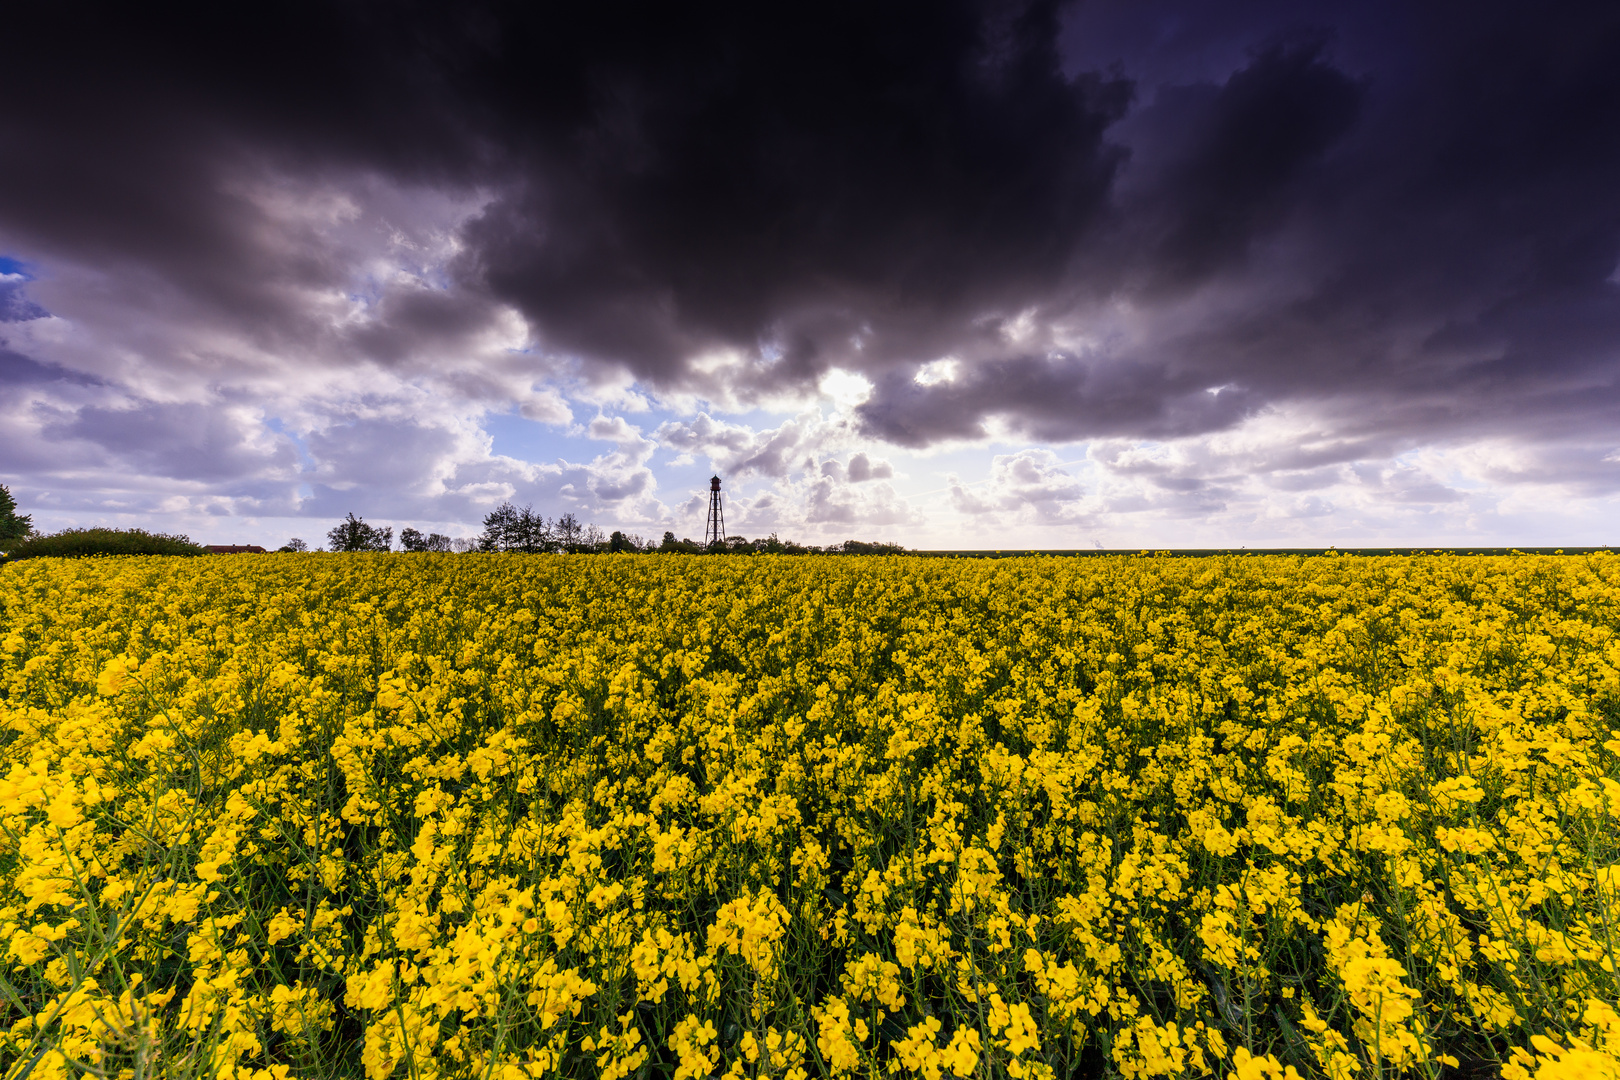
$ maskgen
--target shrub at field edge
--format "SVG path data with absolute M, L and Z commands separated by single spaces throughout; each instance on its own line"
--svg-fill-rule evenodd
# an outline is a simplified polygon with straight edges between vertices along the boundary
M 8 554 L 12 561 L 38 557 L 80 557 L 102 555 L 199 555 L 207 553 L 204 548 L 191 542 L 185 535 L 152 533 L 136 528 L 127 529 L 85 528 L 64 530 L 54 534 L 29 538 L 16 544 Z

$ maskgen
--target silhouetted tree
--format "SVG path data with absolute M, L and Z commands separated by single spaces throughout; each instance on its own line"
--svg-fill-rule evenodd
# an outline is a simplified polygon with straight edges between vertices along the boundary
M 294 537 L 281 547 L 276 550 L 280 553 L 298 553 L 309 551 L 308 545 L 304 540 Z
M 400 535 L 402 550 L 409 552 L 449 552 L 453 543 L 449 537 L 438 533 L 424 534 L 414 528 L 405 528 Z
M 542 553 L 556 550 L 558 543 L 553 527 L 549 525 L 543 515 L 534 513 L 530 507 L 526 506 L 518 514 L 512 549 L 528 553 Z
M 697 553 L 706 549 L 697 542 L 689 538 L 677 539 L 672 532 L 665 532 L 663 541 L 658 548 L 659 552 L 680 553 Z
M 660 544 L 654 549 L 649 543 L 647 550 L 670 553 L 749 554 L 764 553 L 790 555 L 835 554 L 903 554 L 905 550 L 901 545 L 887 542 L 867 542 L 852 540 L 823 547 L 812 545 L 802 545 L 791 540 L 783 540 L 774 533 L 765 538 L 756 539 L 734 536 L 705 545 L 689 539 L 677 539 L 673 532 L 666 531 Z
M 555 550 L 556 540 L 543 515 L 534 513 L 531 506 L 517 507 L 507 500 L 484 518 L 484 530 L 479 540 L 479 549 L 485 551 L 507 551 L 536 553 Z
M 483 521 L 483 531 L 479 540 L 480 550 L 491 552 L 506 550 L 505 546 L 514 532 L 515 524 L 519 511 L 510 501 L 505 501 L 486 515 Z
M 32 532 L 31 515 L 17 515 L 16 504 L 7 487 L 0 484 L 0 544 L 12 543 L 24 539 Z
M 554 520 L 552 527 L 553 538 L 563 550 L 572 552 L 580 550 L 585 540 L 585 526 L 569 511 Z
M 362 519 L 350 512 L 345 520 L 327 533 L 330 550 L 335 552 L 386 551 L 391 549 L 392 527 L 380 528 L 366 524 Z

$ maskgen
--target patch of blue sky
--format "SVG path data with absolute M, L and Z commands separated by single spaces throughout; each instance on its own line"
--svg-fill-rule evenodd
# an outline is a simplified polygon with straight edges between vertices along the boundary
M 316 467 L 315 459 L 309 450 L 305 439 L 298 431 L 288 426 L 282 418 L 273 416 L 265 418 L 265 426 L 274 432 L 286 438 L 293 443 L 304 471 L 313 471 Z
M 504 412 L 486 412 L 480 421 L 480 427 L 491 437 L 493 454 L 532 463 L 553 463 L 561 459 L 575 462 L 588 461 L 604 452 L 607 444 L 586 436 L 572 425 L 567 427 L 530 420 L 522 416 L 515 410 Z
M 29 263 L 11 256 L 0 256 L 0 323 L 24 322 L 46 317 L 51 313 L 27 297 L 26 283 L 36 280 Z
M 347 297 L 350 301 L 372 307 L 381 301 L 389 290 L 398 286 L 391 276 L 387 277 L 367 273 L 353 282 Z M 405 268 L 406 272 L 415 276 L 422 285 L 433 291 L 448 291 L 453 283 L 445 272 L 437 268 Z
M 1445 473 L 1441 480 L 1446 486 L 1458 491 L 1473 493 L 1484 493 L 1492 491 L 1492 486 L 1477 477 L 1469 475 L 1457 468 L 1451 468 Z

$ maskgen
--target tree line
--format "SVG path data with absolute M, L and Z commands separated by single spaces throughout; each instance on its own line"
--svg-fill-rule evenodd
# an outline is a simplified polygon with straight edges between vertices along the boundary
M 405 527 L 399 533 L 399 550 L 407 552 L 636 553 L 898 554 L 906 550 L 898 544 L 847 540 L 840 544 L 817 546 L 779 539 L 775 533 L 757 540 L 736 535 L 709 545 L 665 531 L 660 542 L 616 530 L 608 534 L 594 524 L 582 522 L 570 512 L 552 518 L 506 501 L 485 516 L 480 536 L 454 539 L 444 534 Z M 19 514 L 8 488 L 0 484 L 0 557 L 69 556 L 99 554 L 203 554 L 205 549 L 181 535 L 153 534 L 140 529 L 68 529 L 45 537 L 33 531 L 31 517 Z M 351 512 L 326 534 L 328 552 L 394 551 L 393 526 L 375 526 Z M 305 552 L 313 549 L 304 539 L 292 538 L 278 552 Z
M 899 554 L 906 549 L 894 543 L 847 540 L 840 544 L 819 546 L 779 539 L 775 533 L 759 540 L 738 536 L 708 544 L 679 538 L 667 530 L 659 542 L 617 530 L 606 535 L 597 525 L 582 522 L 570 512 L 549 519 L 528 505 L 520 507 L 507 500 L 484 517 L 480 536 L 453 540 L 446 535 L 405 528 L 400 532 L 400 549 L 407 552 L 621 553 L 840 554 Z M 370 525 L 352 512 L 327 533 L 328 550 L 336 552 L 393 551 L 393 528 Z M 295 538 L 278 550 L 284 552 L 309 551 L 306 541 Z

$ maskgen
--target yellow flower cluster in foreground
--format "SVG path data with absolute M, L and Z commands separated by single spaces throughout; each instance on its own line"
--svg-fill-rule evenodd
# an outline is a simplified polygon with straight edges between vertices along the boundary
M 1620 557 L 925 559 L 354 555 L 20 562 L 0 574 L 0 1076 L 437 1077 L 1010 1077 L 1014 1080 L 1211 1075 L 1227 1080 L 1620 1077 L 1616 965 L 1620 782 Z

